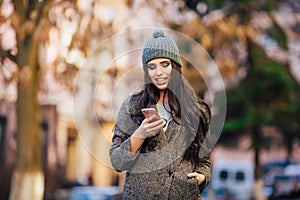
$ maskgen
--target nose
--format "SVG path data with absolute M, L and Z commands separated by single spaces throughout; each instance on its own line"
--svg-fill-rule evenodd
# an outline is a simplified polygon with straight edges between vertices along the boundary
M 160 66 L 159 65 L 156 69 L 156 75 L 161 75 L 162 73 L 162 67 Z

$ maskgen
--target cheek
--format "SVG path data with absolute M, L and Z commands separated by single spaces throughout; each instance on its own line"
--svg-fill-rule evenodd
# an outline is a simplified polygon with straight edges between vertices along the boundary
M 150 80 L 152 80 L 155 74 L 153 70 L 151 71 L 152 70 L 148 70 L 148 75 Z
M 166 70 L 166 74 L 170 77 L 172 72 L 172 68 L 171 67 Z

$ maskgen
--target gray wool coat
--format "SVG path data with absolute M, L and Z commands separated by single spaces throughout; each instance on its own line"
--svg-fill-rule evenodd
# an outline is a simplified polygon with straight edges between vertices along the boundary
M 208 155 L 196 163 L 183 159 L 183 155 L 187 147 L 193 139 L 188 139 L 184 137 L 185 131 L 184 127 L 171 120 L 166 131 L 162 130 L 153 138 L 156 142 L 153 149 L 148 148 L 152 144 L 145 141 L 137 154 L 132 157 L 130 153 L 130 137 L 139 126 L 133 122 L 129 112 L 130 107 L 139 102 L 129 103 L 130 97 L 123 102 L 118 114 L 110 151 L 111 162 L 116 171 L 126 171 L 126 178 L 124 188 L 123 199 L 144 200 L 162 199 L 163 200 L 169 199 L 188 200 L 201 199 L 201 192 L 208 184 L 210 180 L 211 167 L 211 163 Z M 204 183 L 198 186 L 196 178 L 188 178 L 187 173 L 196 172 L 203 174 L 206 178 Z M 208 111 L 199 105 L 200 110 L 204 116 L 208 117 Z M 203 135 L 200 128 L 198 133 Z M 175 120 L 181 122 L 180 118 Z

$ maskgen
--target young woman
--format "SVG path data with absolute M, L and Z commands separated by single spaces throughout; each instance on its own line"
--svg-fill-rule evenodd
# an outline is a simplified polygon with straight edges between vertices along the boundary
M 113 167 L 118 171 L 126 171 L 123 199 L 147 199 L 151 200 L 156 199 L 201 199 L 201 193 L 210 181 L 210 177 L 211 163 L 209 159 L 209 154 L 202 143 L 205 137 L 209 127 L 211 114 L 208 105 L 202 100 L 198 98 L 193 90 L 188 83 L 184 79 L 181 72 L 182 65 L 178 49 L 172 38 L 164 34 L 160 29 L 153 33 L 153 37 L 148 39 L 144 47 L 142 56 L 145 84 L 144 89 L 138 93 L 131 96 L 125 100 L 121 107 L 116 121 L 110 154 Z M 158 112 L 159 118 L 154 115 L 145 118 L 142 112 L 142 108 L 154 108 Z

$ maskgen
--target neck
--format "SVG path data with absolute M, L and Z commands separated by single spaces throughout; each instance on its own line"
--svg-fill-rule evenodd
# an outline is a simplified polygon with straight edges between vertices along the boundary
M 167 104 L 168 102 L 168 94 L 166 93 L 164 98 L 164 95 L 165 91 L 160 91 L 160 95 L 159 102 Z

